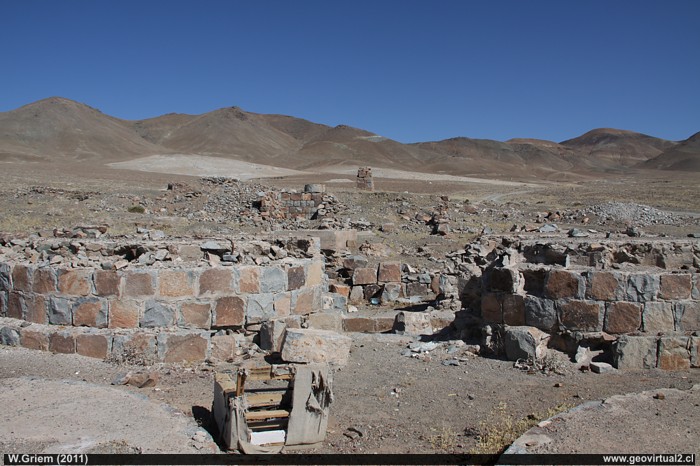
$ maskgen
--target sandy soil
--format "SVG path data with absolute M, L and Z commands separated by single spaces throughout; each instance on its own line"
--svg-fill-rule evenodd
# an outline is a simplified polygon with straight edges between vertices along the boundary
M 513 444 L 507 453 L 595 453 L 604 454 L 627 452 L 694 454 L 700 456 L 700 420 L 700 384 L 690 390 L 662 389 L 633 394 L 612 396 L 602 401 L 589 402 L 545 421 L 527 432 Z
M 303 174 L 304 172 L 277 167 L 252 163 L 231 159 L 198 155 L 171 154 L 167 155 L 157 155 L 121 162 L 107 164 L 113 168 L 170 174 L 197 176 L 226 176 L 242 180 L 259 179 Z
M 442 360 L 456 358 L 444 346 L 416 359 L 400 355 L 408 343 L 405 337 L 356 335 L 349 365 L 335 374 L 335 402 L 332 406 L 327 439 L 317 453 L 385 452 L 398 453 L 453 452 L 466 453 L 476 446 L 484 424 L 497 425 L 506 417 L 544 419 L 549 410 L 639 391 L 672 388 L 687 390 L 700 381 L 699 371 L 673 372 L 648 371 L 599 374 L 577 372 L 569 362 L 559 374 L 526 373 L 507 361 L 459 355 L 459 366 L 444 366 Z M 559 210 L 573 212 L 593 204 L 611 201 L 642 203 L 669 210 L 698 212 L 700 186 L 692 175 L 675 174 L 595 180 L 573 184 L 538 180 L 528 185 L 488 183 L 471 180 L 392 179 L 377 177 L 375 193 L 357 192 L 352 186 L 353 174 L 348 172 L 339 179 L 349 179 L 329 188 L 343 206 L 337 218 L 365 219 L 371 222 L 374 241 L 381 242 L 410 264 L 430 264 L 445 253 L 461 248 L 486 225 L 492 227 L 496 234 L 508 232 L 513 224 L 532 224 L 539 213 Z M 168 181 L 184 182 L 203 190 L 200 180 L 189 176 L 74 164 L 30 164 L 2 163 L 0 231 L 28 233 L 59 227 L 108 223 L 111 233 L 135 233 L 137 225 L 163 230 L 168 234 L 200 232 L 259 232 L 258 225 L 231 225 L 224 215 L 219 222 L 206 222 L 159 211 L 161 206 L 172 210 L 176 201 L 162 201 Z M 53 380 L 76 380 L 107 387 L 117 374 L 130 368 L 78 356 L 45 353 L 4 347 L 0 352 L 0 380 L 27 376 Z M 159 381 L 155 387 L 141 389 L 120 385 L 109 390 L 146 395 L 150 400 L 167 403 L 214 433 L 209 419 L 213 390 L 213 371 L 227 368 L 203 365 L 190 367 L 158 366 Z M 430 234 L 430 227 L 412 219 L 417 212 L 431 212 L 448 193 L 453 226 L 464 228 L 445 237 Z M 339 174 L 299 174 L 265 180 L 270 186 L 303 189 L 303 184 L 338 179 Z M 697 230 L 697 223 L 649 224 L 644 232 L 681 237 Z M 600 218 L 589 224 L 603 233 L 624 231 L 624 222 Z M 687 421 L 687 413 L 659 403 L 662 414 L 680 426 Z M 604 437 L 596 424 L 581 426 L 580 438 Z M 127 211 L 139 198 L 153 211 L 138 215 Z M 480 208 L 477 214 L 463 213 L 463 203 L 468 199 Z M 393 233 L 380 232 L 378 226 L 390 220 L 398 226 Z M 24 417 L 16 411 L 3 425 L 21 425 Z M 17 438 L 1 447 L 21 450 L 24 440 Z M 224 167 L 214 175 L 241 177 Z M 37 186 L 65 190 L 60 194 L 50 190 L 31 190 Z M 217 196 L 204 190 L 200 203 Z M 638 432 L 622 429 L 620 433 L 634 439 Z M 654 430 L 648 429 L 648 442 L 654 442 Z M 239 171 L 254 171 L 247 165 Z M 561 229 L 569 226 L 562 220 Z
M 688 372 L 636 371 L 603 374 L 581 373 L 570 363 L 563 364 L 560 374 L 530 373 L 514 368 L 512 362 L 470 356 L 462 352 L 448 354 L 449 343 L 417 358 L 401 356 L 410 339 L 402 336 L 353 334 L 354 339 L 349 364 L 334 373 L 334 396 L 327 438 L 321 447 L 311 452 L 326 453 L 385 453 L 468 452 L 475 447 L 485 424 L 497 424 L 505 420 L 504 414 L 497 409 L 500 403 L 506 405 L 505 414 L 515 420 L 530 417 L 545 419 L 547 410 L 563 406 L 571 407 L 589 401 L 632 392 L 670 388 L 685 390 L 700 382 L 698 370 Z M 226 366 L 181 367 L 161 365 L 149 368 L 160 375 L 156 387 L 138 389 L 131 386 L 108 386 L 117 375 L 133 367 L 121 366 L 76 355 L 54 354 L 17 348 L 1 347 L 0 352 L 0 385 L 24 376 L 55 380 L 79 380 L 121 392 L 141 394 L 156 402 L 165 402 L 217 435 L 209 420 L 213 391 L 213 371 L 231 369 Z M 30 419 L 19 411 L 24 402 L 19 402 L 1 423 L 16 432 L 25 432 Z M 669 405 L 660 404 L 657 409 L 670 419 L 669 424 L 686 425 L 689 412 L 676 410 Z M 24 441 L 19 433 L 1 447 L 21 449 Z M 599 427 L 582 425 L 579 436 L 584 438 L 594 435 Z M 644 453 L 656 434 L 649 428 L 647 443 L 640 442 L 637 451 Z M 152 424 L 138 422 L 131 426 L 136 433 L 143 429 L 145 437 Z M 93 427 L 93 435 L 110 430 L 111 424 Z M 443 360 L 459 359 L 459 366 L 445 366 Z M 72 413 L 92 413 L 85 405 Z M 620 428 L 622 434 L 633 431 Z

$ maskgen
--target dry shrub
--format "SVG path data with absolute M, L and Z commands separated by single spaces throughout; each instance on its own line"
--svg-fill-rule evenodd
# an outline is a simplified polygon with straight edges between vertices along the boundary
M 449 427 L 443 427 L 438 433 L 430 436 L 427 439 L 431 446 L 433 450 L 438 451 L 450 451 L 454 449 L 457 443 L 457 435 L 453 429 Z
M 470 450 L 470 454 L 500 454 L 525 432 L 536 425 L 543 420 L 569 409 L 574 406 L 566 404 L 561 404 L 553 408 L 549 408 L 546 412 L 531 414 L 525 418 L 517 419 L 507 412 L 508 405 L 504 402 L 500 402 L 492 411 L 488 418 L 480 423 L 479 429 L 480 433 L 477 439 L 477 445 Z

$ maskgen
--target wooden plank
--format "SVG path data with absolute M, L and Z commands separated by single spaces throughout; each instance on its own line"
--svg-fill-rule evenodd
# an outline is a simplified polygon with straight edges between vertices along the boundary
M 249 392 L 245 395 L 248 406 L 252 407 L 256 407 L 278 405 L 281 403 L 285 392 L 256 393 L 251 393 Z
M 289 415 L 289 411 L 279 409 L 281 410 L 270 410 L 247 412 L 245 413 L 245 417 L 246 421 L 253 421 L 266 419 L 281 418 L 287 418 Z
M 247 377 L 245 373 L 246 372 L 239 371 L 237 375 L 237 376 L 235 393 L 237 397 L 243 396 L 242 395 L 244 391 L 244 388 Z
M 274 375 L 269 372 L 267 373 L 253 373 L 251 372 L 248 376 L 248 380 L 253 380 L 257 381 L 264 380 L 291 380 L 294 376 L 291 374 L 282 374 Z
M 288 423 L 288 419 L 275 419 L 277 420 L 259 421 L 251 421 L 247 422 L 248 428 L 252 430 L 267 430 L 286 429 Z
M 222 390 L 224 395 L 225 396 L 236 391 L 236 385 L 229 374 L 225 373 L 215 373 L 215 379 L 216 383 L 218 383 Z

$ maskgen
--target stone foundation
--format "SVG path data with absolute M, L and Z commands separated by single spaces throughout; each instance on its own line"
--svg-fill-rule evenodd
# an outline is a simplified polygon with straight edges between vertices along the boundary
M 563 334 L 600 332 L 619 337 L 615 347 L 615 362 L 619 368 L 647 368 L 678 369 L 697 367 L 697 333 L 700 329 L 700 275 L 697 271 L 699 250 L 697 241 L 656 243 L 638 241 L 633 243 L 576 244 L 571 246 L 522 243 L 503 251 L 484 269 L 479 308 L 484 323 L 512 326 L 530 326 L 552 334 Z
M 225 341 L 246 335 L 251 342 L 266 321 L 295 317 L 304 322 L 309 314 L 327 311 L 340 312 L 345 310 L 346 300 L 341 296 L 329 293 L 319 239 L 306 237 L 251 241 L 219 239 L 169 243 L 146 241 L 136 243 L 114 242 L 45 241 L 5 248 L 0 256 L 0 316 L 3 320 L 2 339 L 4 343 L 64 353 L 76 353 L 100 358 L 131 355 L 145 361 L 156 362 L 201 361 L 212 356 L 222 356 L 238 344 Z

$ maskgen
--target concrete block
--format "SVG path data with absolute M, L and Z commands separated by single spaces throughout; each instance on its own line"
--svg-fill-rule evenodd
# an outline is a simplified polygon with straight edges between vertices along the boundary
M 274 312 L 276 316 L 280 317 L 284 317 L 290 315 L 291 311 L 291 306 L 292 292 L 286 292 L 284 293 L 278 293 L 274 294 Z
M 32 274 L 33 270 L 29 267 L 22 264 L 15 264 L 12 270 L 12 278 L 13 288 L 15 291 L 19 291 L 28 292 L 32 291 Z
M 352 280 L 353 285 L 360 285 L 377 284 L 377 269 L 375 268 L 365 267 L 367 268 L 358 268 L 353 271 Z
M 4 263 L 0 263 L 0 291 L 9 291 L 13 289 L 12 278 L 12 270 L 9 264 Z
M 341 332 L 344 330 L 343 325 L 344 320 L 341 314 L 336 312 L 321 312 L 317 313 L 313 313 L 308 315 L 307 319 L 308 327 L 313 329 L 328 330 L 337 332 Z
M 172 327 L 176 325 L 176 313 L 174 307 L 165 303 L 153 300 L 150 300 L 145 303 L 144 312 L 140 320 L 140 327 L 148 328 L 163 327 Z
M 282 269 L 278 267 L 265 267 L 262 271 L 260 282 L 260 289 L 261 293 L 275 293 L 287 291 L 287 273 Z
M 490 291 L 509 293 L 514 293 L 518 291 L 521 279 L 518 271 L 513 269 L 503 267 L 505 268 L 494 268 L 488 276 L 487 286 Z
M 682 336 L 662 337 L 659 339 L 658 368 L 665 370 L 686 370 L 690 369 L 691 363 L 691 358 L 690 341 L 689 337 Z
M 593 301 L 584 301 L 575 300 L 564 302 L 559 305 L 559 309 L 560 313 L 559 320 L 564 327 L 569 330 L 575 330 L 591 332 L 601 331 L 603 320 L 603 308 L 601 303 Z
M 30 349 L 48 351 L 49 347 L 49 338 L 47 334 L 39 329 L 41 327 L 35 326 L 28 326 L 30 327 L 25 327 L 20 330 L 20 342 L 21 346 Z
M 602 374 L 612 372 L 616 369 L 612 366 L 613 365 L 603 362 L 592 362 L 591 361 L 590 366 L 591 371 L 595 373 Z
M 412 335 L 433 335 L 433 329 L 430 314 L 422 312 L 412 312 L 402 311 L 395 316 L 394 331 L 397 333 Z
M 73 319 L 72 315 L 73 303 L 70 299 L 52 296 L 49 302 L 49 323 L 55 325 L 72 325 Z
M 700 300 L 700 274 L 696 273 L 695 272 L 692 276 L 692 282 L 691 299 L 696 300 Z
M 619 369 L 630 369 L 634 370 L 655 368 L 657 364 L 657 359 L 658 341 L 656 336 L 638 336 L 622 335 L 613 346 L 613 365 Z
M 177 249 L 177 254 L 183 261 L 188 262 L 199 261 L 204 257 L 202 251 L 198 245 L 180 245 Z
M 366 268 L 369 263 L 368 259 L 362 255 L 351 255 L 343 259 L 343 266 L 344 268 L 352 271 L 358 268 Z
M 213 268 L 205 270 L 200 274 L 199 281 L 199 296 L 210 294 L 230 294 L 233 289 L 233 274 L 231 268 Z
M 113 296 L 118 296 L 119 292 L 121 279 L 117 272 L 109 270 L 96 270 L 94 273 L 94 278 L 95 294 L 102 297 Z
M 227 362 L 233 361 L 236 357 L 239 346 L 238 340 L 243 336 L 236 334 L 216 334 L 211 337 L 211 353 L 210 358 L 213 360 Z
M 647 302 L 643 304 L 642 319 L 642 327 L 644 332 L 655 334 L 661 332 L 672 332 L 675 330 L 674 319 L 673 304 L 669 302 Z
M 184 327 L 195 328 L 208 329 L 211 327 L 212 315 L 211 304 L 208 302 L 184 302 L 180 304 L 180 317 L 178 320 L 179 325 Z
M 104 328 L 108 326 L 108 306 L 105 300 L 97 298 L 79 298 L 74 301 L 72 310 L 74 326 L 84 326 L 100 328 Z
M 455 312 L 448 310 L 434 310 L 429 312 L 431 325 L 433 329 L 445 329 L 451 326 L 455 319 Z
M 7 316 L 12 318 L 19 319 L 24 319 L 26 315 L 26 305 L 23 294 L 19 292 L 10 292 L 8 295 Z
M 401 283 L 401 262 L 383 262 L 379 264 L 377 279 L 379 283 Z
M 132 333 L 114 335 L 111 353 L 112 357 L 119 361 L 126 361 L 132 363 L 139 363 L 149 365 L 158 361 L 156 338 L 154 334 L 138 332 Z
M 362 286 L 358 285 L 352 287 L 350 293 L 349 298 L 349 302 L 352 303 L 357 304 L 361 303 L 365 301 L 364 296 L 364 290 Z
M 557 324 L 557 314 L 554 300 L 544 299 L 528 295 L 524 297 L 525 319 L 525 325 L 529 326 L 536 327 L 546 332 L 553 330 Z
M 311 329 L 295 329 L 287 328 L 282 346 L 281 356 L 284 361 L 298 363 L 325 363 L 340 366 L 345 366 L 348 362 L 352 338 L 330 331 Z
M 26 309 L 25 320 L 35 323 L 42 324 L 48 324 L 48 308 L 46 300 L 44 296 L 37 294 L 35 295 L 27 295 L 24 300 Z
M 394 328 L 395 321 L 395 317 L 387 316 L 374 316 L 373 319 L 375 322 L 375 330 L 374 328 L 375 333 L 385 333 L 392 332 Z
M 90 294 L 91 290 L 92 272 L 88 270 L 76 269 L 74 270 L 60 270 L 58 273 L 58 291 L 64 295 L 79 296 L 86 296 Z
M 299 230 L 292 233 L 297 237 L 309 236 L 320 240 L 319 245 L 319 249 L 334 251 L 343 251 L 347 250 L 350 244 L 355 244 L 357 241 L 357 230 Z
M 593 272 L 588 275 L 588 282 L 586 295 L 589 299 L 596 300 L 607 301 L 624 300 L 626 295 L 626 278 L 618 272 Z
M 482 318 L 485 322 L 502 324 L 503 322 L 502 301 L 500 295 L 493 293 L 484 293 L 481 298 L 481 312 Z
M 263 323 L 260 332 L 260 347 L 264 350 L 274 352 L 281 352 L 282 343 L 284 338 L 284 333 L 287 327 L 286 319 L 276 319 L 274 320 L 270 320 Z
M 46 267 L 35 269 L 33 276 L 33 285 L 32 290 L 36 293 L 42 294 L 55 293 L 57 290 L 57 279 L 55 271 L 52 268 Z
M 700 330 L 700 301 L 680 301 L 675 303 L 674 310 L 674 318 L 676 331 L 691 332 Z
M 350 297 L 351 287 L 347 285 L 343 284 L 331 283 L 329 286 L 329 291 L 335 293 L 342 295 L 348 298 Z
M 520 295 L 511 294 L 507 294 L 503 296 L 502 306 L 503 312 L 503 322 L 508 325 L 515 326 L 521 326 L 525 325 L 525 310 L 524 297 Z
M 547 349 L 547 345 L 550 335 L 534 327 L 524 326 L 510 326 L 505 328 L 504 343 L 505 352 L 508 360 L 515 361 L 519 359 L 523 359 L 540 360 L 546 353 Z
M 523 278 L 523 288 L 529 295 L 538 296 L 542 296 L 544 293 L 544 283 L 547 277 L 547 270 L 543 269 L 525 269 L 520 271 Z
M 690 363 L 692 368 L 700 368 L 700 336 L 691 336 L 689 341 L 691 357 Z
M 428 293 L 428 288 L 427 284 L 412 282 L 406 284 L 406 293 L 405 293 L 407 297 L 413 297 L 415 296 L 420 297 L 425 297 Z
M 76 336 L 76 352 L 81 355 L 101 359 L 106 359 L 111 350 L 111 337 L 103 334 L 96 334 L 84 333 Z
M 213 320 L 214 320 L 214 327 L 243 326 L 245 322 L 245 302 L 241 297 L 235 296 L 221 297 L 216 301 Z
M 322 293 L 321 289 L 317 287 L 312 288 L 308 288 L 292 291 L 291 298 L 291 304 L 292 314 L 299 315 L 305 315 L 314 312 L 318 312 L 323 310 Z
M 139 326 L 140 317 L 142 304 L 138 301 L 124 300 L 110 300 L 108 303 L 108 328 L 135 328 Z
M 68 331 L 60 331 L 49 334 L 49 351 L 57 353 L 71 354 L 76 352 L 76 340 L 74 335 Z
M 374 298 L 380 299 L 383 291 L 383 285 L 373 284 L 363 285 L 363 293 L 365 301 L 369 301 Z
M 276 317 L 274 306 L 274 296 L 272 293 L 248 294 L 246 309 L 246 323 L 247 325 L 259 323 Z
M 545 281 L 545 297 L 553 299 L 559 299 L 566 298 L 579 299 L 583 298 L 585 289 L 585 282 L 582 276 L 578 273 L 566 270 L 550 270 Z
M 666 274 L 660 276 L 659 294 L 658 297 L 663 300 L 686 300 L 691 297 L 692 283 L 690 274 Z
M 195 296 L 193 272 L 180 270 L 163 270 L 159 272 L 159 295 L 162 297 L 172 298 L 173 297 L 190 297 Z
M 314 260 L 310 262 L 306 268 L 306 286 L 310 287 L 315 286 L 322 285 L 324 281 L 325 275 L 325 270 L 324 263 L 320 260 Z
M 323 312 L 328 312 L 333 311 L 342 312 L 347 309 L 347 299 L 340 295 L 333 293 L 323 293 L 322 300 L 323 298 Z
M 260 285 L 260 268 L 253 266 L 246 266 L 239 269 L 239 277 L 238 288 L 241 293 L 248 293 L 253 294 L 260 293 L 261 290 Z
M 306 281 L 306 274 L 304 266 L 298 266 L 287 269 L 287 290 L 296 290 L 301 288 L 305 285 Z
M 204 361 L 207 357 L 209 345 L 209 336 L 207 332 L 195 333 L 177 332 L 179 333 L 160 333 L 157 337 L 158 356 L 160 360 L 166 363 L 197 362 Z
M 20 334 L 18 329 L 9 326 L 5 326 L 0 329 L 0 344 L 8 346 L 20 346 Z
M 357 333 L 375 333 L 375 322 L 372 318 L 368 317 L 346 317 L 342 319 L 342 324 L 344 332 Z
M 626 301 L 641 302 L 655 301 L 658 294 L 659 288 L 659 276 L 647 274 L 636 273 L 628 276 L 626 297 Z
M 606 310 L 604 324 L 604 331 L 612 334 L 631 333 L 641 329 L 642 323 L 642 304 L 629 302 L 612 302 L 606 304 Z
M 386 304 L 395 302 L 401 297 L 402 291 L 402 285 L 399 283 L 386 283 L 383 287 L 381 297 L 381 302 Z

